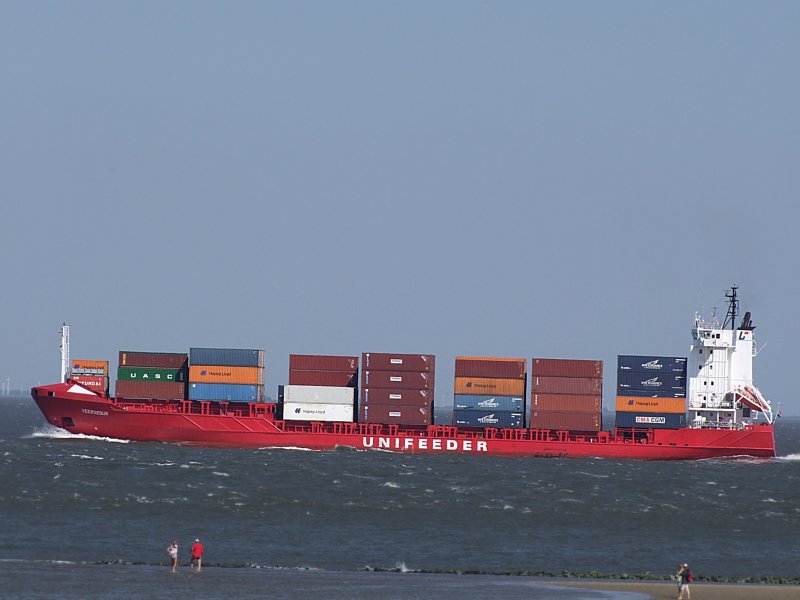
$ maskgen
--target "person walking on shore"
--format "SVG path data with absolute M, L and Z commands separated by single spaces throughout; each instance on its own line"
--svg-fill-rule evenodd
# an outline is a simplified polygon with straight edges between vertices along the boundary
M 689 568 L 688 564 L 684 563 L 679 571 L 680 580 L 679 581 L 679 592 L 677 600 L 683 600 L 685 595 L 685 600 L 690 600 L 690 594 L 689 585 L 693 580 L 693 576 Z
M 197 538 L 191 548 L 191 556 L 190 565 L 194 566 L 196 562 L 196 569 L 198 573 L 201 572 L 202 564 L 202 556 L 204 551 L 204 547 L 198 538 Z
M 175 574 L 178 562 L 178 545 L 176 540 L 173 540 L 171 544 L 165 549 L 170 558 L 171 562 L 171 572 Z

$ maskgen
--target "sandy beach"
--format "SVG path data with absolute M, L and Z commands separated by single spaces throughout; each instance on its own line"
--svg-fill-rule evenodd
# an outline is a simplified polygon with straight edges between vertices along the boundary
M 800 598 L 800 586 L 792 585 L 732 584 L 699 583 L 695 582 L 690 587 L 691 596 L 692 600 L 785 600 Z M 648 595 L 655 600 L 674 600 L 677 596 L 677 585 L 670 582 L 624 582 L 588 581 L 586 582 L 552 582 L 556 585 L 601 590 L 631 592 L 636 592 Z

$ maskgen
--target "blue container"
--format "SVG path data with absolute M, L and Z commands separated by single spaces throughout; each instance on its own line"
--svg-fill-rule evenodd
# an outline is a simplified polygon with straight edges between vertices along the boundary
M 628 412 L 623 412 L 617 411 L 615 423 L 616 427 L 625 428 L 652 429 L 679 429 L 686 426 L 686 414 Z
M 458 426 L 475 427 L 520 428 L 524 427 L 524 413 L 516 411 L 495 411 L 473 410 L 454 410 L 453 415 L 453 424 Z
M 672 373 L 686 375 L 687 358 L 683 357 L 653 356 L 618 355 L 618 373 L 625 372 L 634 372 L 660 374 Z
M 468 394 L 456 394 L 454 397 L 454 410 L 461 410 L 501 411 L 518 412 L 524 412 L 525 406 L 525 401 L 524 397 L 518 396 L 466 395 Z
M 227 366 L 256 367 L 264 367 L 265 363 L 265 350 L 247 349 L 203 348 L 190 348 L 189 357 L 190 365 Z
M 228 401 L 259 402 L 263 400 L 263 387 L 258 385 L 231 384 L 189 383 L 189 389 L 188 396 L 190 400 L 203 401 Z
M 672 393 L 679 392 L 681 397 L 686 396 L 686 376 L 669 373 L 659 374 L 628 371 L 622 371 L 617 373 L 617 387 L 618 395 L 626 395 L 632 391 L 652 393 L 668 392 Z

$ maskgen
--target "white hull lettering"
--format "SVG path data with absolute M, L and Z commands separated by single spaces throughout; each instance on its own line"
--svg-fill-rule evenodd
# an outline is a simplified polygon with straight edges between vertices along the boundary
M 473 440 L 435 439 L 407 437 L 384 437 L 362 436 L 362 448 L 374 448 L 403 451 L 412 451 L 416 450 L 427 451 L 472 452 L 488 452 L 488 442 L 481 440 Z
M 86 414 L 96 415 L 101 416 L 109 416 L 109 413 L 105 411 L 94 410 L 88 409 L 82 409 L 82 412 Z

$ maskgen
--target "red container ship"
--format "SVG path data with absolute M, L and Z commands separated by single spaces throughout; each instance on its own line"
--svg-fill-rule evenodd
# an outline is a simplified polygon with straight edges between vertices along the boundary
M 657 416 L 626 414 L 626 418 L 637 426 L 603 431 L 585 431 L 532 428 L 473 428 L 444 425 L 407 425 L 365 422 L 300 422 L 278 418 L 277 403 L 262 403 L 155 399 L 129 400 L 90 390 L 66 375 L 62 341 L 62 368 L 65 372 L 65 382 L 31 388 L 33 397 L 49 423 L 73 433 L 132 440 L 229 447 L 281 447 L 326 450 L 345 448 L 426 454 L 455 453 L 495 456 L 561 457 L 657 460 L 698 459 L 741 456 L 775 457 L 773 414 L 770 405 L 752 384 L 753 329 L 748 312 L 738 328 L 734 327 L 737 305 L 735 286 L 731 291 L 728 317 L 724 325 L 695 318 L 689 368 L 688 403 L 687 427 L 675 429 L 657 428 Z M 729 369 L 712 370 L 710 356 L 714 351 L 713 364 L 718 366 L 721 354 L 726 352 Z M 649 361 L 641 368 L 654 368 L 654 361 Z M 68 326 L 63 339 L 68 341 Z

